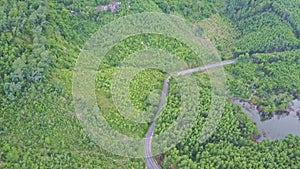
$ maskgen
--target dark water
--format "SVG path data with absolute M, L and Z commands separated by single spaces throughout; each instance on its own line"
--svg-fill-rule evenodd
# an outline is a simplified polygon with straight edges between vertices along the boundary
M 291 134 L 300 136 L 300 122 L 299 118 L 300 108 L 300 100 L 295 100 L 288 104 L 287 108 L 288 114 L 280 115 L 274 115 L 271 119 L 263 121 L 262 122 L 260 117 L 259 112 L 256 107 L 246 102 L 240 100 L 234 99 L 231 100 L 231 101 L 238 104 L 242 107 L 242 109 L 248 116 L 250 118 L 255 122 L 257 127 L 260 131 L 262 135 L 263 136 L 256 141 L 261 141 L 267 139 L 272 140 L 283 139 L 286 135 Z

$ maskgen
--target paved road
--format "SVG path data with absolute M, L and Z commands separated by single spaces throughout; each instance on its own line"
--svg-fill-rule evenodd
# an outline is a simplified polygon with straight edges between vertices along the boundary
M 192 73 L 201 71 L 213 68 L 222 66 L 232 64 L 236 62 L 236 60 L 227 60 L 229 61 L 225 61 L 216 63 L 203 66 L 191 69 L 180 71 L 176 74 L 179 75 L 185 75 L 190 74 Z
M 146 162 L 146 167 L 149 169 L 160 169 L 160 168 L 156 162 L 152 157 L 153 156 L 151 150 L 152 136 L 153 136 L 156 123 L 156 116 L 153 121 L 146 134 L 145 138 L 144 151 Z M 236 62 L 236 60 L 227 60 L 229 61 L 224 61 L 211 64 L 195 68 L 181 71 L 177 72 L 177 75 L 185 75 L 209 69 L 226 65 L 232 64 Z M 160 101 L 157 113 L 155 114 L 158 115 L 162 108 L 166 100 L 167 92 L 168 92 L 169 80 L 172 77 L 170 76 L 165 79 Z

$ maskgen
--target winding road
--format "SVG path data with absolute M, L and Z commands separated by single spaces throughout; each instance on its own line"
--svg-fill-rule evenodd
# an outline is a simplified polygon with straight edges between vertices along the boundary
M 144 151 L 146 163 L 146 167 L 149 169 L 160 169 L 159 165 L 157 163 L 153 157 L 151 150 L 152 137 L 153 137 L 155 127 L 156 123 L 156 116 L 155 117 L 153 121 L 146 134 L 145 138 Z M 224 61 L 211 64 L 195 68 L 191 69 L 189 69 L 177 72 L 177 76 L 181 75 L 185 75 L 190 74 L 196 72 L 203 71 L 209 69 L 226 65 L 232 64 L 236 62 L 236 60 L 227 60 L 229 61 Z M 165 103 L 168 90 L 169 82 L 169 78 L 170 80 L 171 76 L 169 76 L 165 79 L 163 87 L 160 101 L 156 115 L 158 114 L 161 110 L 163 106 Z

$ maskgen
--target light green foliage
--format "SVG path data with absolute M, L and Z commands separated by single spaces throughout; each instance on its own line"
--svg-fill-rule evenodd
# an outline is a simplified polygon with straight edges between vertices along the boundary
M 144 168 L 145 164 L 143 159 L 131 159 L 117 156 L 103 150 L 90 139 L 78 121 L 80 114 L 74 113 L 72 94 L 72 79 L 74 66 L 81 49 L 93 33 L 104 25 L 120 17 L 141 12 L 163 12 L 179 15 L 194 23 L 214 15 L 198 25 L 197 35 L 210 38 L 224 56 L 222 58 L 230 58 L 231 52 L 236 56 L 242 53 L 251 53 L 240 56 L 240 62 L 227 68 L 230 94 L 250 101 L 260 106 L 266 113 L 284 109 L 286 103 L 292 99 L 292 95 L 299 97 L 299 50 L 272 54 L 253 54 L 257 52 L 276 52 L 299 48 L 299 0 L 251 1 L 193 0 L 189 1 L 171 0 L 150 0 L 136 1 L 124 0 L 117 13 L 95 11 L 94 7 L 100 4 L 108 4 L 109 0 L 81 0 L 15 1 L 1 0 L 0 5 L 0 144 L 0 168 L 125 168 Z M 300 142 L 299 137 L 288 136 L 283 141 L 264 141 L 258 144 L 251 140 L 257 133 L 255 126 L 237 106 L 226 103 L 224 115 L 214 134 L 205 142 L 201 142 L 200 138 L 204 122 L 207 120 L 211 97 L 209 79 L 205 73 L 195 73 L 194 76 L 197 80 L 201 97 L 198 104 L 200 108 L 196 118 L 196 124 L 182 141 L 173 148 L 161 155 L 160 165 L 165 168 L 299 168 Z M 181 58 L 192 68 L 203 64 L 193 51 L 176 39 L 159 35 L 148 34 L 129 37 L 118 43 L 105 57 L 96 77 L 96 95 L 98 104 L 109 124 L 115 129 L 129 136 L 143 137 L 150 124 L 141 124 L 131 121 L 119 113 L 114 105 L 110 91 L 112 78 L 117 66 L 128 56 L 140 50 L 151 48 L 163 49 Z M 150 69 L 141 72 L 134 77 L 129 90 L 130 98 L 135 108 L 139 110 L 155 111 L 166 74 L 158 70 Z M 175 80 L 171 78 L 166 108 L 162 111 L 154 134 L 165 132 L 176 119 L 180 110 L 180 89 Z M 239 32 L 231 28 L 227 15 Z M 226 8 L 226 14 L 221 10 Z M 220 24 L 220 28 L 213 28 Z M 224 36 L 222 29 L 226 30 Z
M 298 17 L 296 8 L 299 8 L 300 4 L 299 1 L 283 1 L 279 0 L 273 1 L 246 1 L 228 1 L 226 10 L 229 17 L 239 31 L 233 52 L 234 56 L 240 58 L 240 62 L 229 67 L 230 76 L 229 87 L 234 96 L 250 101 L 259 106 L 259 109 L 267 115 L 276 111 L 285 111 L 287 103 L 294 98 L 299 97 L 299 87 L 296 85 L 299 81 L 299 75 L 298 71 L 299 67 L 298 59 L 300 46 Z M 292 52 L 288 51 L 295 50 Z
M 192 21 L 197 21 L 210 17 L 212 13 L 213 14 L 217 13 L 219 9 L 223 2 L 219 0 L 205 0 L 201 1 L 193 0 L 189 1 L 173 0 L 156 0 L 154 1 L 164 13 L 177 14 L 181 15 L 188 19 Z
M 300 62 L 299 60 L 300 56 L 300 50 L 285 52 L 281 53 L 269 54 L 260 54 L 241 56 L 240 60 L 249 60 L 245 62 L 242 61 L 234 65 L 228 67 L 228 70 L 232 76 L 228 82 L 231 91 L 233 95 L 252 102 L 257 105 L 261 106 L 261 110 L 268 114 L 277 111 L 284 111 L 287 103 L 291 101 L 295 97 L 299 97 L 300 93 L 299 83 L 300 81 L 300 72 L 299 74 Z
M 209 18 L 205 19 L 200 22 L 199 23 L 200 28 L 203 32 L 203 37 L 207 38 L 208 39 L 214 44 L 221 54 L 222 58 L 224 60 L 232 58 L 232 50 L 234 46 L 236 35 L 236 31 L 233 25 L 227 17 L 214 14 L 216 15 L 213 15 Z

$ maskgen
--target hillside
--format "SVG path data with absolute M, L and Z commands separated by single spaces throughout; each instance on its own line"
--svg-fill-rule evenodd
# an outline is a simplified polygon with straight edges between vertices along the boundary
M 212 56 L 219 56 L 219 60 L 237 59 L 237 63 L 223 67 L 226 78 L 226 100 L 223 113 L 218 124 L 212 123 L 210 127 L 216 127 L 216 131 L 211 135 L 205 126 L 212 103 L 213 93 L 209 71 L 191 74 L 197 87 L 191 91 L 200 93 L 201 97 L 188 103 L 199 108 L 195 115 L 195 124 L 189 131 L 182 141 L 155 157 L 158 164 L 163 168 L 300 168 L 300 136 L 289 135 L 284 140 L 265 140 L 259 143 L 255 141 L 261 134 L 254 123 L 242 110 L 239 106 L 228 101 L 231 98 L 238 98 L 258 106 L 262 117 L 269 117 L 286 111 L 287 104 L 300 96 L 300 71 L 300 4 L 299 0 L 276 0 L 272 1 L 252 0 L 191 0 L 187 1 L 173 0 L 145 0 L 139 1 L 121 0 L 121 4 L 116 12 L 94 10 L 96 6 L 110 4 L 108 0 L 89 1 L 85 0 L 14 1 L 2 0 L 0 4 L 0 120 L 0 168 L 101 168 L 105 169 L 122 168 L 145 168 L 145 158 L 131 158 L 112 153 L 100 146 L 85 129 L 80 120 L 82 114 L 76 112 L 72 81 L 78 57 L 87 49 L 87 43 L 94 34 L 108 24 L 129 15 L 145 12 L 155 12 L 174 15 L 184 19 L 195 28 L 195 39 L 200 38 L 202 45 L 210 47 Z M 124 141 L 130 137 L 143 139 L 152 122 L 140 123 L 122 115 L 115 103 L 117 97 L 112 94 L 120 92 L 116 90 L 112 92 L 115 74 L 126 60 L 138 52 L 150 49 L 160 49 L 159 54 L 169 53 L 185 63 L 175 67 L 169 67 L 172 71 L 202 66 L 206 63 L 189 45 L 176 38 L 160 34 L 146 33 L 128 37 L 120 41 L 107 52 L 95 73 L 95 98 L 104 118 L 111 128 L 125 135 Z M 141 71 L 132 77 L 127 91 L 130 104 L 139 112 L 128 112 L 127 116 L 141 117 L 152 119 L 157 111 L 164 80 L 168 75 L 165 71 L 152 68 Z M 176 78 L 171 78 L 166 104 L 157 120 L 154 135 L 158 136 L 168 130 L 177 119 L 183 109 L 181 102 L 182 87 Z M 183 133 L 173 133 L 169 138 L 174 138 Z M 201 56 L 205 56 L 208 51 L 204 50 Z M 159 65 L 166 64 L 157 59 Z M 119 83 L 125 85 L 125 81 Z

